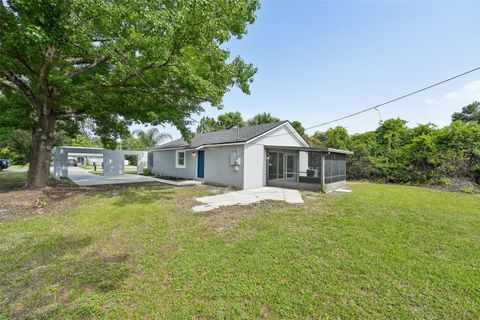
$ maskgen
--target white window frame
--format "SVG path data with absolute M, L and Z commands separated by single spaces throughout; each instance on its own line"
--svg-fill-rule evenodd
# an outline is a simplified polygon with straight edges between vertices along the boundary
M 175 167 L 178 168 L 186 168 L 186 151 L 178 150 L 176 152 L 175 163 Z M 179 154 L 182 153 L 183 153 L 184 157 L 183 156 L 184 161 L 183 165 L 179 164 Z

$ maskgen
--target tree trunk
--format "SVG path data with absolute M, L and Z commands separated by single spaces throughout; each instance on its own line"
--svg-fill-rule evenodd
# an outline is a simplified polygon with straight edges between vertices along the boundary
M 29 188 L 38 188 L 45 187 L 48 183 L 50 171 L 50 165 L 52 158 L 52 152 L 54 141 L 55 124 L 56 118 L 49 113 L 40 113 L 36 129 L 33 135 L 33 141 L 32 150 L 30 156 L 30 162 L 28 174 L 27 184 Z

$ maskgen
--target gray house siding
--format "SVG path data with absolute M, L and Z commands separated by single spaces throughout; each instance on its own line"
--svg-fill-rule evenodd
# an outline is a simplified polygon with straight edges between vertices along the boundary
M 208 183 L 216 185 L 231 186 L 239 188 L 243 188 L 243 168 L 244 164 L 243 145 L 237 146 L 230 146 L 208 147 L 203 149 L 205 153 L 204 181 Z M 186 168 L 176 168 L 176 150 L 161 150 L 153 152 L 153 165 L 150 171 L 154 174 L 165 176 L 181 177 L 187 179 L 197 179 L 197 155 L 192 156 L 192 151 L 186 151 Z M 239 170 L 236 172 L 230 162 L 230 157 L 232 153 L 236 153 L 240 160 Z
M 227 146 L 211 147 L 205 148 L 205 177 L 204 181 L 211 184 L 218 185 L 231 186 L 239 188 L 243 188 L 244 164 L 244 149 L 242 144 L 237 146 Z M 239 170 L 235 171 L 230 161 L 230 155 L 235 152 L 240 160 Z
M 166 176 L 179 177 L 187 179 L 192 179 L 196 178 L 196 157 L 194 158 L 191 151 L 185 151 L 186 168 L 176 168 L 176 150 L 161 150 L 153 152 L 153 165 L 151 169 L 152 173 L 157 175 Z

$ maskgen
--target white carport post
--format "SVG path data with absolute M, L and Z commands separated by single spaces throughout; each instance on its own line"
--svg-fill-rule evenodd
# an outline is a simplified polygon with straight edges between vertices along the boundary
M 124 152 L 119 150 L 115 151 L 109 150 L 103 150 L 103 176 L 109 176 L 124 175 Z
M 144 169 L 148 167 L 148 152 L 140 152 L 138 153 L 137 164 L 137 174 L 143 174 Z
M 68 177 L 68 153 L 64 148 L 60 147 L 56 147 L 54 150 L 54 177 L 56 180 L 60 180 L 60 178 L 64 177 Z

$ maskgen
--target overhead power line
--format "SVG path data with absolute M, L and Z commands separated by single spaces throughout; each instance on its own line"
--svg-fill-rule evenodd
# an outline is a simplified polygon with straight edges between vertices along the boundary
M 354 113 L 346 115 L 336 119 L 325 122 L 312 126 L 305 128 L 305 130 L 309 130 L 315 128 L 323 126 L 342 120 L 353 117 L 360 114 L 373 110 L 378 110 L 378 108 L 383 107 L 394 102 L 401 100 L 419 93 L 425 91 L 453 80 L 474 72 L 480 70 L 480 66 L 473 69 L 471 69 L 462 73 L 451 77 L 433 84 L 395 98 L 373 106 L 368 108 L 363 109 Z

